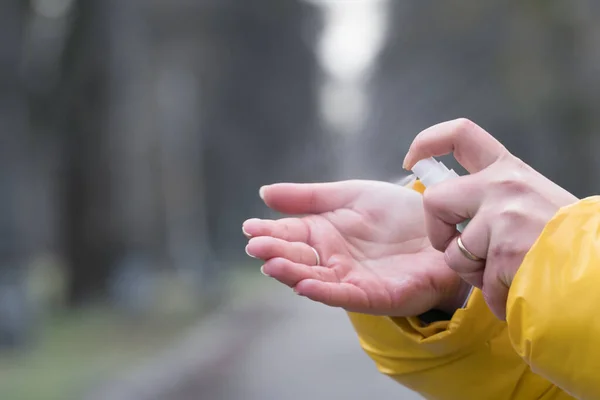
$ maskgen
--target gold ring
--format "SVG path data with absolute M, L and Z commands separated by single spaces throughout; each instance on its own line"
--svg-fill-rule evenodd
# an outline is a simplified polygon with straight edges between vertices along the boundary
M 311 246 L 311 248 L 315 254 L 316 258 L 316 262 L 315 266 L 320 266 L 320 257 L 317 251 L 314 247 Z
M 467 250 L 462 241 L 460 236 L 458 236 L 457 240 L 457 244 L 461 252 L 464 256 L 470 260 L 477 262 L 484 261 L 485 259 L 479 257 Z

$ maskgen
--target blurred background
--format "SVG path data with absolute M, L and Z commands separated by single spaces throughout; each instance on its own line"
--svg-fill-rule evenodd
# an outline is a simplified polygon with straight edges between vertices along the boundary
M 258 273 L 259 263 L 247 260 L 240 223 L 252 216 L 269 217 L 257 194 L 260 185 L 281 181 L 311 182 L 355 178 L 394 180 L 402 176 L 401 162 L 410 142 L 421 129 L 445 120 L 466 116 L 490 131 L 517 155 L 580 197 L 600 190 L 600 47 L 600 3 L 591 0 L 518 2 L 463 0 L 322 0 L 3 0 L 0 5 L 0 276 L 0 399 L 312 399 L 418 398 L 380 375 L 362 352 L 343 313 L 303 301 Z

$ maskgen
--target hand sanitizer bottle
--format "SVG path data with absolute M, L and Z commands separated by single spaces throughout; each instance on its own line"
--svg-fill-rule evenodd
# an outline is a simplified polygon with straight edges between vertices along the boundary
M 442 162 L 438 161 L 437 162 L 433 157 L 421 160 L 415 164 L 412 170 L 413 173 L 426 188 L 446 180 L 460 177 L 453 169 L 448 169 Z M 462 233 L 470 220 L 466 220 L 457 225 L 457 230 Z M 461 308 L 465 308 L 472 293 L 474 288 L 472 286 Z
M 429 187 L 446 180 L 460 177 L 453 169 L 448 169 L 442 162 L 438 161 L 432 157 L 430 158 L 424 159 L 417 162 L 412 169 L 413 173 L 425 187 Z M 467 220 L 457 225 L 458 232 L 462 232 L 469 221 Z

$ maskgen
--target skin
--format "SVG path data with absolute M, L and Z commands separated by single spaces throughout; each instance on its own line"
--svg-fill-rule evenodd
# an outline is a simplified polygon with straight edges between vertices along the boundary
M 261 188 L 261 196 L 268 206 L 279 212 L 305 216 L 274 221 L 252 219 L 244 222 L 243 231 L 250 239 L 246 250 L 249 255 L 265 260 L 262 272 L 293 288 L 298 294 L 328 305 L 368 314 L 399 316 L 413 316 L 434 308 L 452 313 L 462 305 L 471 284 L 481 289 L 488 305 L 498 318 L 505 319 L 507 298 L 510 285 L 524 258 L 548 222 L 559 209 L 579 201 L 576 197 L 552 182 L 513 155 L 487 132 L 469 120 L 458 119 L 433 126 L 420 133 L 414 140 L 404 161 L 404 167 L 410 170 L 419 159 L 453 153 L 457 160 L 471 174 L 429 187 L 423 197 L 411 190 L 383 182 L 355 181 L 315 184 L 277 184 Z M 482 261 L 471 261 L 458 249 L 456 224 L 471 219 L 461 238 L 465 247 Z M 322 264 L 315 267 L 316 257 L 311 246 L 317 250 Z
M 508 292 L 513 279 L 527 253 L 534 244 L 546 225 L 559 209 L 579 201 L 575 196 L 555 184 L 513 155 L 487 132 L 469 120 L 459 119 L 436 125 L 420 133 L 413 142 L 405 159 L 404 167 L 410 169 L 421 159 L 453 153 L 458 162 L 471 173 L 453 180 L 444 182 L 427 189 L 424 196 L 425 222 L 427 233 L 433 247 L 444 253 L 446 263 L 466 281 L 481 289 L 488 305 L 498 318 L 505 319 Z M 462 234 L 462 242 L 471 253 L 485 260 L 479 261 L 470 261 L 460 251 L 457 244 L 458 233 L 455 225 L 468 218 L 473 218 Z
M 369 181 L 345 181 L 330 183 L 308 184 L 277 184 L 262 187 L 260 193 L 267 206 L 282 213 L 302 216 L 272 220 L 251 219 L 243 223 L 243 231 L 249 239 L 246 250 L 249 255 L 264 260 L 263 273 L 293 288 L 296 293 L 318 302 L 356 312 L 379 315 L 402 316 L 414 316 L 434 308 L 451 313 L 463 304 L 470 287 L 446 264 L 443 253 L 433 248 L 427 236 L 421 195 L 409 189 L 389 183 Z M 322 265 L 316 266 L 316 257 L 311 245 L 318 251 Z

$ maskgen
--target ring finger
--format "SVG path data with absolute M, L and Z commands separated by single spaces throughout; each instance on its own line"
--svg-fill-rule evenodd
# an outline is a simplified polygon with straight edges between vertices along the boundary
M 461 235 L 456 237 L 451 240 L 445 251 L 445 260 L 449 267 L 459 274 L 464 280 L 474 286 L 481 288 L 483 284 L 483 273 L 486 266 L 486 258 L 489 239 L 487 225 L 482 223 L 483 220 L 476 215 L 470 222 Z
M 290 242 L 274 237 L 263 236 L 250 239 L 245 252 L 252 257 L 264 260 L 268 260 L 274 258 L 283 258 L 299 264 L 304 264 L 310 266 L 314 266 L 319 264 L 319 256 L 315 249 L 305 243 L 299 242 Z
M 309 229 L 307 224 L 304 219 L 294 218 L 284 218 L 277 220 L 270 220 L 253 218 L 248 220 L 243 223 L 242 228 L 243 233 L 249 238 L 267 236 L 278 238 L 290 242 L 306 242 L 309 236 Z
M 325 282 L 335 282 L 336 276 L 334 272 L 330 269 L 323 267 L 308 266 L 303 264 L 295 263 L 289 260 L 282 258 L 274 258 L 267 261 L 263 266 L 261 270 L 263 274 L 273 278 L 286 285 L 294 288 L 298 283 L 308 279 Z

